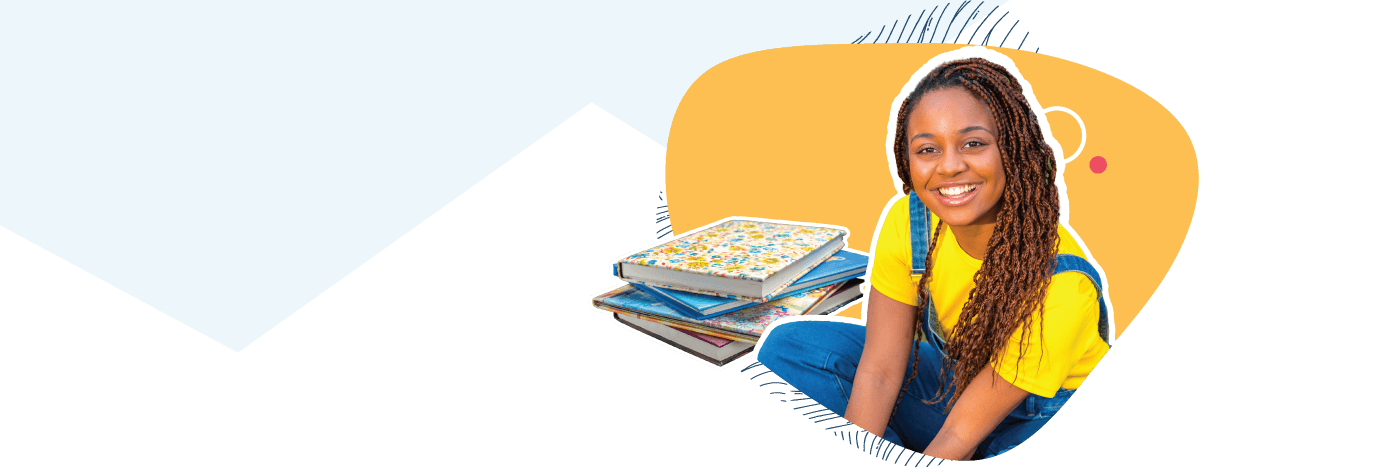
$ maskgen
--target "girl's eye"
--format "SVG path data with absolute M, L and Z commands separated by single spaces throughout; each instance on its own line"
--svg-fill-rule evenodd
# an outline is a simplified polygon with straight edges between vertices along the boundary
M 969 147 L 984 146 L 985 144 L 981 142 L 977 141 L 972 141 L 965 144 L 965 147 Z
M 915 154 L 932 153 L 936 152 L 936 149 L 932 147 L 925 147 L 927 148 L 922 148 L 915 152 L 917 153 Z

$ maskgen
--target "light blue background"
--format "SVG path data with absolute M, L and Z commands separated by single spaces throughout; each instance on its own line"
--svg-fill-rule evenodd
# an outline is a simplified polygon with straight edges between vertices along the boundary
M 240 350 L 585 105 L 594 103 L 664 145 L 672 116 L 688 85 L 711 66 L 738 55 L 776 47 L 850 42 L 934 7 L 941 13 L 946 3 L 891 2 L 875 7 L 854 2 L 789 2 L 465 4 L 458 2 L 376 2 L 249 1 L 206 4 L 147 2 L 39 2 L 0 6 L 0 227 L 1 225 L 235 350 Z M 1009 10 L 998 32 L 1019 20 L 1012 4 L 995 12 L 984 29 Z M 1012 36 L 1031 31 L 1025 50 L 1039 47 L 1032 25 L 1022 20 Z M 968 32 L 999 2 L 985 2 Z M 548 216 L 547 208 L 522 208 L 522 216 Z M 959 28 L 976 1 L 953 24 Z

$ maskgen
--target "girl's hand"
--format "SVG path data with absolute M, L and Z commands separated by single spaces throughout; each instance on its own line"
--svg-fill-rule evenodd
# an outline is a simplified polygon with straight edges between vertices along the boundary
M 1030 394 L 1013 385 L 995 372 L 990 365 L 981 370 L 955 403 L 944 425 L 923 453 L 927 455 L 950 460 L 965 460 L 971 458 L 976 448 L 1006 416 Z

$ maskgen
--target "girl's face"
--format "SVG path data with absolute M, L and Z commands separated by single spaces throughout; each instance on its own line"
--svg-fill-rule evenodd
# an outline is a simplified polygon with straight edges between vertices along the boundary
M 997 129 L 989 108 L 964 88 L 954 87 L 926 93 L 906 118 L 910 175 L 913 188 L 924 204 L 940 219 L 951 226 L 994 224 L 1000 210 L 1005 180 L 1000 151 L 997 145 Z

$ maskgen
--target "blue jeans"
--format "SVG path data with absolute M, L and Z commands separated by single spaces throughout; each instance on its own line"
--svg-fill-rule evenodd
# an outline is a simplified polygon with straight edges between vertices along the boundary
M 853 380 L 865 343 L 865 327 L 852 324 L 826 321 L 796 321 L 769 328 L 757 360 L 791 385 L 830 410 L 844 416 L 850 398 Z M 897 409 L 883 435 L 885 439 L 915 451 L 922 451 L 934 438 L 946 419 L 945 402 L 932 400 L 940 384 L 939 375 L 951 386 L 952 370 L 942 370 L 942 352 L 927 343 L 920 343 L 917 352 L 919 356 L 919 372 L 900 399 Z M 1008 415 L 976 449 L 973 459 L 980 459 L 1000 454 L 1017 446 L 1041 427 L 1075 391 L 1062 388 L 1051 398 L 1032 395 Z M 905 377 L 913 371 L 913 350 Z M 945 393 L 944 400 L 952 393 Z

